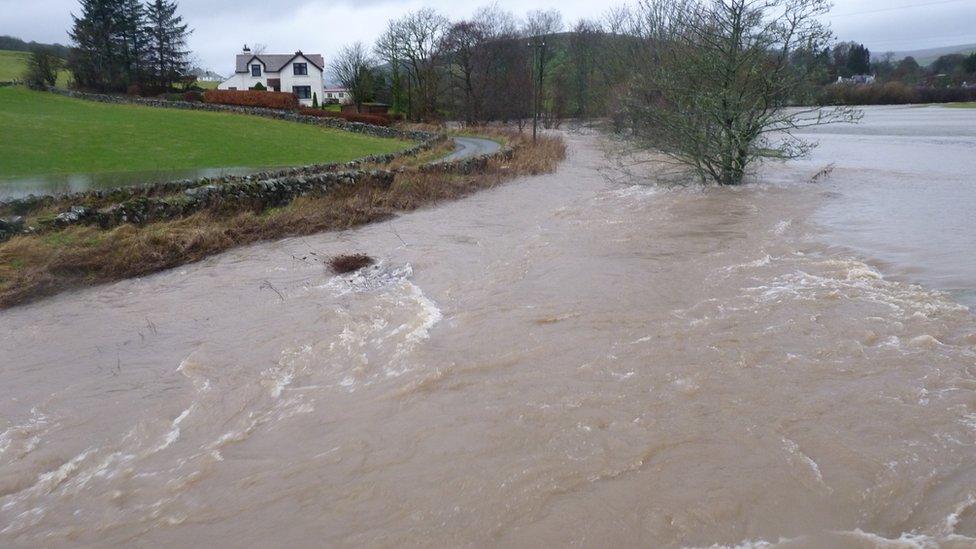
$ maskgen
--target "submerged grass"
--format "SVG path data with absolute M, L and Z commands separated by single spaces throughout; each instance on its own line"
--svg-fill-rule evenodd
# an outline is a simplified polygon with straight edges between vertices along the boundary
M 551 172 L 565 155 L 565 147 L 560 138 L 544 137 L 535 145 L 518 134 L 507 134 L 506 139 L 517 147 L 513 159 L 492 160 L 482 172 L 465 175 L 411 171 L 400 173 L 389 187 L 372 182 L 339 189 L 322 196 L 301 197 L 284 206 L 262 211 L 244 211 L 232 213 L 204 211 L 182 219 L 137 226 L 129 224 L 105 230 L 96 227 L 74 226 L 52 233 L 18 236 L 0 244 L 0 309 L 67 289 L 108 282 L 147 274 L 193 262 L 233 247 L 260 241 L 332 230 L 339 230 L 390 218 L 396 214 L 439 202 L 462 197 L 481 189 L 492 187 L 516 176 Z

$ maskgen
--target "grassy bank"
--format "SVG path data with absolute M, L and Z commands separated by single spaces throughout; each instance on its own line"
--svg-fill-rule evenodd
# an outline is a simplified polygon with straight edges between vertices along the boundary
M 963 102 L 965 103 L 960 103 L 944 104 L 943 106 L 950 108 L 965 108 L 976 109 L 976 102 Z
M 15 237 L 0 245 L 0 307 L 7 307 L 67 289 L 113 281 L 146 274 L 192 262 L 239 245 L 289 236 L 348 228 L 383 219 L 441 201 L 463 197 L 481 189 L 495 186 L 518 175 L 538 174 L 552 171 L 565 155 L 565 146 L 558 138 L 542 138 L 537 145 L 517 134 L 510 134 L 509 143 L 518 146 L 511 160 L 492 160 L 482 173 L 464 175 L 407 171 L 398 175 L 390 187 L 369 183 L 340 189 L 321 196 L 301 197 L 285 206 L 262 211 L 223 212 L 207 211 L 182 219 L 139 226 L 129 224 L 105 230 L 94 227 L 77 226 L 54 232 Z
M 268 167 L 346 161 L 373 154 L 383 154 L 409 147 L 411 142 L 378 138 L 315 126 L 234 114 L 97 103 L 18 88 L 1 88 L 0 93 L 0 123 L 5 137 L 0 142 L 0 177 L 37 175 L 134 171 L 158 171 L 226 167 Z

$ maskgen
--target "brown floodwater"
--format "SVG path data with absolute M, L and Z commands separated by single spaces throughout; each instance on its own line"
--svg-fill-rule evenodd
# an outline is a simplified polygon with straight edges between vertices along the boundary
M 949 294 L 885 276 L 883 264 L 842 241 L 824 209 L 844 195 L 830 183 L 809 184 L 818 160 L 771 169 L 766 182 L 736 189 L 656 188 L 621 172 L 594 135 L 571 134 L 568 158 L 555 175 L 525 178 L 463 200 L 358 229 L 248 246 L 169 272 L 62 295 L 0 314 L 0 546 L 14 546 L 512 546 L 973 547 L 976 543 L 976 318 Z M 332 276 L 319 259 L 354 251 L 372 254 L 380 263 L 356 275 Z

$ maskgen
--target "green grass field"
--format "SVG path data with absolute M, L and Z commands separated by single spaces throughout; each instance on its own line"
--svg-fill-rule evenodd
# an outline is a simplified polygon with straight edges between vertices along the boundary
M 388 153 L 408 147 L 410 143 L 399 140 L 378 138 L 315 126 L 234 114 L 103 104 L 18 88 L 0 88 L 0 124 L 4 137 L 0 142 L 0 177 L 59 174 L 178 170 L 201 168 L 286 166 L 346 161 L 372 154 Z
M 22 81 L 30 53 L 16 51 L 0 50 L 0 82 L 9 81 Z M 57 84 L 62 87 L 66 87 L 70 79 L 70 72 L 63 70 L 59 72 Z
M 201 88 L 207 90 L 211 89 L 215 89 L 219 86 L 220 82 L 210 81 L 196 81 L 196 85 Z
M 976 102 L 962 102 L 960 103 L 952 103 L 944 104 L 945 107 L 954 108 L 976 108 Z

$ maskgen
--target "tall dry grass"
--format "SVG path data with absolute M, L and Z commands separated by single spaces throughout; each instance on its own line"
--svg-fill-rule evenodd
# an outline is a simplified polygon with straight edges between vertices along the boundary
M 483 171 L 473 174 L 427 173 L 411 170 L 400 173 L 389 187 L 371 182 L 339 189 L 322 196 L 301 197 L 284 206 L 260 212 L 234 212 L 204 211 L 182 219 L 138 226 L 124 225 L 105 230 L 94 227 L 76 226 L 55 232 L 15 237 L 0 245 L 0 309 L 67 289 L 143 275 L 193 262 L 240 245 L 284 237 L 345 229 L 389 218 L 398 213 L 469 195 L 481 189 L 493 187 L 520 175 L 534 175 L 551 172 L 565 156 L 565 144 L 557 137 L 542 137 L 536 145 L 520 134 L 492 134 L 503 138 L 516 149 L 511 160 L 491 160 Z

